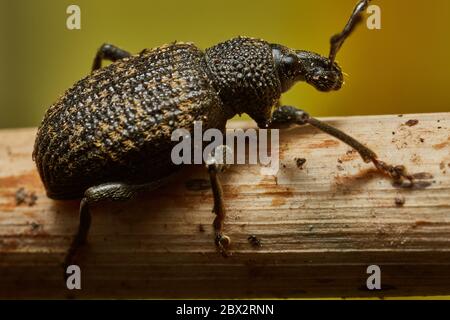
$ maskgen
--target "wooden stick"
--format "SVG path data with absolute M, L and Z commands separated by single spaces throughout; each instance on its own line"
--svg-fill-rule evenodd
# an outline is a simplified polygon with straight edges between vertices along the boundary
M 450 294 L 450 113 L 416 115 L 331 118 L 324 120 L 350 134 L 376 151 L 381 159 L 393 164 L 404 164 L 413 173 L 425 172 L 432 175 L 431 185 L 410 189 L 397 188 L 385 177 L 377 173 L 346 145 L 309 126 L 283 131 L 280 136 L 280 170 L 276 176 L 262 176 L 258 165 L 235 165 L 221 176 L 227 213 L 224 232 L 232 238 L 231 256 L 226 258 L 218 254 L 213 243 L 212 194 L 208 187 L 206 170 L 200 166 L 188 167 L 176 182 L 127 203 L 109 203 L 96 206 L 93 210 L 93 220 L 88 245 L 81 251 L 78 259 L 82 272 L 82 290 L 67 290 L 62 279 L 61 263 L 78 223 L 78 201 L 53 201 L 47 198 L 31 157 L 36 129 L 0 130 L 0 298 L 46 297 L 205 298 L 384 296 Z M 369 291 L 366 286 L 368 265 L 378 265 L 381 269 L 381 291 Z M 261 247 L 253 246 L 247 239 L 253 234 L 261 241 Z M 307 161 L 299 169 L 295 158 L 303 158 Z M 38 199 L 33 205 L 30 195 L 33 191 Z M 231 123 L 235 128 L 243 123 Z

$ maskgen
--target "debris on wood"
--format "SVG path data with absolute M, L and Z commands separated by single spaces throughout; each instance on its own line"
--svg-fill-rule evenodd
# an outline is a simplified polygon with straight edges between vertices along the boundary
M 261 244 L 260 238 L 259 240 L 255 235 L 251 235 L 247 238 L 249 242 L 253 247 L 259 247 L 263 246 Z
M 297 168 L 302 169 L 303 169 L 303 165 L 306 163 L 306 159 L 304 158 L 296 158 L 293 160 L 295 160 Z
M 405 204 L 405 197 L 403 196 L 398 196 L 395 198 L 395 202 L 396 206 L 401 207 Z
M 410 127 L 412 127 L 418 124 L 419 122 L 420 121 L 416 119 L 413 119 L 409 120 L 404 124 Z
M 23 186 L 16 191 L 15 196 L 16 201 L 16 205 L 26 204 L 30 206 L 34 206 L 35 205 L 38 198 L 35 192 L 28 192 Z

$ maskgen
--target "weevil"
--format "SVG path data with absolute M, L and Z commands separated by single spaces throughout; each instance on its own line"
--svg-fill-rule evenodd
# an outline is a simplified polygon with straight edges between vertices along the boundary
M 272 44 L 260 39 L 238 37 L 211 47 L 203 51 L 189 43 L 174 43 L 149 50 L 145 50 L 135 55 L 109 44 L 102 45 L 95 57 L 91 74 L 76 83 L 61 96 L 47 111 L 37 133 L 33 156 L 48 196 L 54 200 L 81 199 L 79 213 L 79 226 L 64 259 L 64 267 L 73 263 L 78 249 L 86 242 L 91 222 L 90 207 L 95 203 L 106 200 L 121 201 L 131 199 L 141 191 L 158 189 L 177 169 L 170 158 L 172 146 L 171 133 L 178 128 L 192 129 L 194 121 L 202 121 L 204 130 L 215 128 L 223 131 L 228 120 L 237 114 L 245 113 L 255 120 L 259 128 L 281 128 L 292 125 L 311 125 L 341 140 L 357 150 L 365 162 L 372 162 L 376 168 L 397 181 L 413 181 L 403 166 L 392 166 L 379 160 L 375 152 L 341 131 L 312 117 L 306 112 L 291 106 L 282 106 L 278 103 L 282 94 L 290 89 L 296 82 L 304 81 L 323 92 L 339 90 L 343 82 L 342 70 L 335 61 L 336 55 L 359 21 L 370 0 L 362 0 L 356 6 L 343 31 L 331 38 L 331 49 L 328 57 L 304 50 L 295 50 L 279 44 Z M 207 165 L 214 200 L 213 207 L 215 218 L 213 223 L 215 244 L 220 252 L 226 253 L 231 239 L 222 232 L 225 215 L 225 208 L 218 167 L 213 163 Z M 113 61 L 110 65 L 102 67 L 102 60 Z

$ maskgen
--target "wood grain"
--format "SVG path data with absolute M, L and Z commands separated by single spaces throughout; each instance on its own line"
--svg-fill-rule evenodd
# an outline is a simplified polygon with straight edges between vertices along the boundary
M 0 130 L 0 298 L 44 297 L 211 298 L 432 295 L 450 293 L 450 113 L 414 115 L 330 118 L 326 120 L 362 141 L 375 150 L 382 159 L 394 164 L 405 164 L 411 172 L 432 174 L 431 186 L 408 189 L 395 188 L 390 180 L 376 172 L 345 145 L 311 127 L 301 127 L 282 132 L 280 136 L 280 170 L 276 176 L 262 176 L 258 165 L 235 165 L 222 175 L 227 212 L 225 231 L 232 239 L 231 256 L 226 259 L 217 253 L 213 244 L 211 191 L 202 184 L 193 189 L 194 179 L 208 179 L 202 166 L 192 166 L 183 171 L 177 180 L 155 192 L 145 194 L 130 202 L 100 204 L 93 209 L 93 221 L 88 244 L 77 258 L 82 270 L 82 290 L 70 291 L 65 288 L 60 264 L 77 227 L 78 201 L 53 201 L 47 198 L 31 157 L 35 129 Z M 366 286 L 366 267 L 373 264 L 380 265 L 382 273 L 382 291 L 367 291 Z M 16 193 L 20 188 L 36 193 L 38 199 L 34 205 L 16 204 Z M 261 240 L 262 247 L 253 247 L 248 240 L 249 235 L 255 235 Z M 294 161 L 298 157 L 307 159 L 300 170 Z M 413 118 L 420 121 L 411 127 L 404 123 Z

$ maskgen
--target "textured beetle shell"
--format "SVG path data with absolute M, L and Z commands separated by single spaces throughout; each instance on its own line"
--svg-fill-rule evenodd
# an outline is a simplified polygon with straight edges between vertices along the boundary
M 174 169 L 170 158 L 171 150 L 175 142 L 171 142 L 171 135 L 174 129 L 181 128 L 192 130 L 193 121 L 203 120 L 203 129 L 216 128 L 223 130 L 229 113 L 223 109 L 223 105 L 209 77 L 203 52 L 191 44 L 172 44 L 151 50 L 144 50 L 141 54 L 120 60 L 94 72 L 74 85 L 54 104 L 48 110 L 38 131 L 33 155 L 49 197 L 56 199 L 80 198 L 89 187 L 108 182 L 144 183 L 169 175 Z

